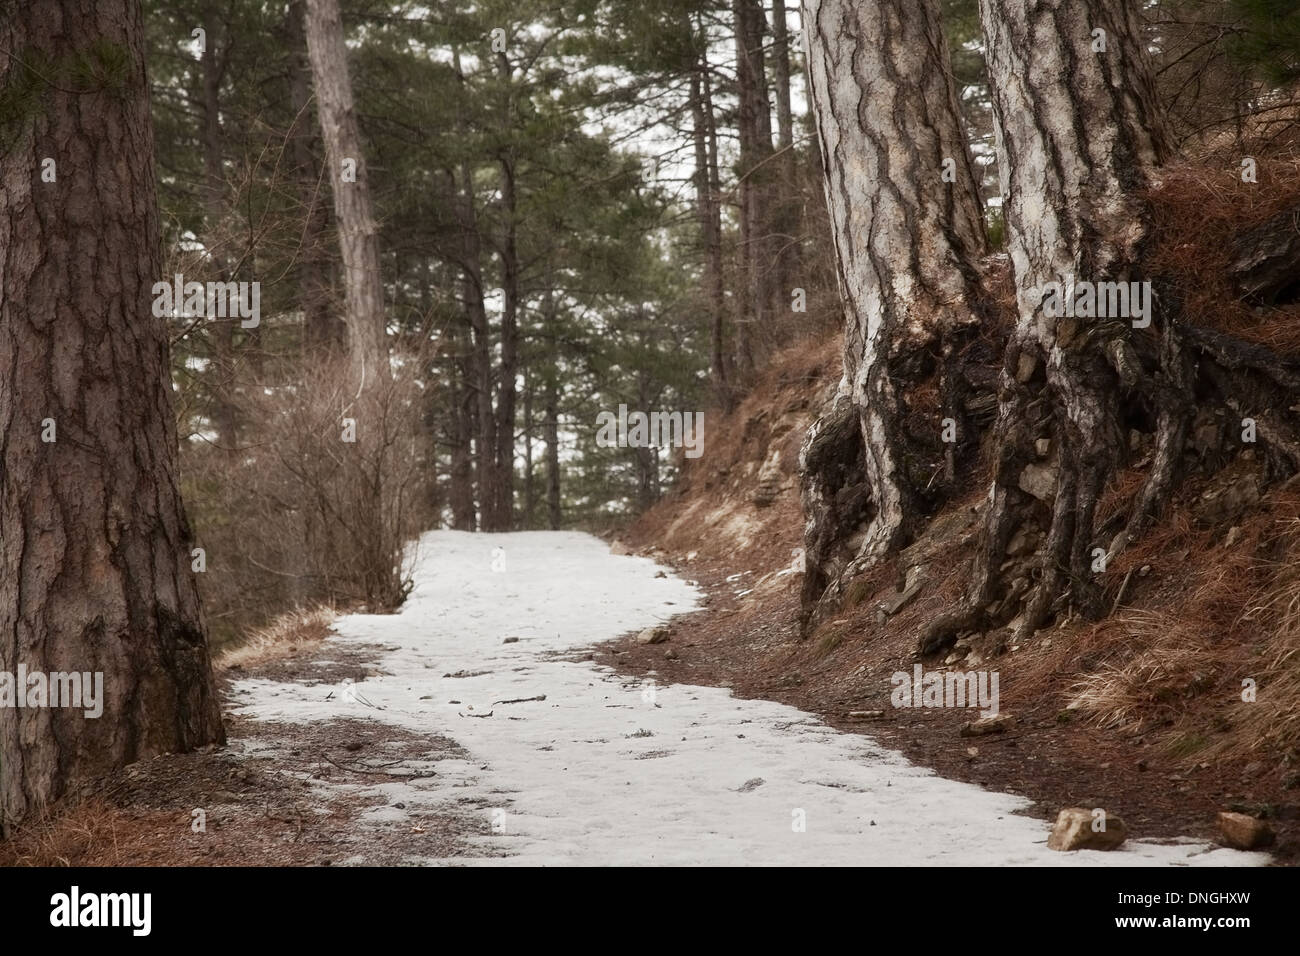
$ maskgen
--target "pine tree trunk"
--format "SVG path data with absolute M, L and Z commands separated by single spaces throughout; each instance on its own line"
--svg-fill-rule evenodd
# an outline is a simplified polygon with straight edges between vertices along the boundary
M 774 303 L 777 315 L 791 307 L 782 297 L 791 294 L 793 287 L 803 287 L 797 279 L 802 270 L 799 238 L 801 190 L 796 180 L 796 156 L 793 143 L 793 118 L 791 100 L 791 69 L 786 0 L 773 0 L 773 48 L 772 52 L 777 125 L 777 143 L 776 180 L 773 199 L 772 247 L 776 258 L 774 264 L 776 272 L 774 286 L 777 297 Z
M 475 401 L 473 383 L 474 375 L 468 322 L 456 322 L 453 327 L 455 353 L 450 364 L 449 375 L 452 381 L 451 400 L 452 405 L 450 483 L 449 502 L 452 513 L 452 527 L 457 530 L 472 531 L 476 529 L 474 502 L 472 448 Z
M 967 608 L 934 624 L 921 639 L 925 651 L 945 647 L 960 627 L 1002 624 L 1018 615 L 1014 641 L 1030 634 L 1066 600 L 1086 616 L 1099 613 L 1099 574 L 1093 571 L 1095 547 L 1115 553 L 1140 526 L 1171 483 L 1191 402 L 1178 400 L 1186 379 L 1185 358 L 1172 323 L 1155 323 L 1143 333 L 1126 317 L 1052 318 L 1043 307 L 1047 283 L 1141 281 L 1143 246 L 1149 234 L 1149 209 L 1143 193 L 1164 153 L 1162 128 L 1138 14 L 1126 0 L 981 0 L 1009 251 L 1015 275 L 1018 319 L 1007 350 L 998 425 L 999 456 Z M 1159 396 L 1161 421 L 1156 459 L 1127 526 L 1110 542 L 1097 539 L 1097 499 L 1121 460 L 1126 443 L 1119 410 L 1140 384 L 1140 392 Z M 1037 583 L 1024 601 L 1001 599 L 1001 569 L 1010 535 L 1027 522 L 1046 526 L 1046 539 L 1035 558 Z M 1055 490 L 1041 503 L 1021 488 L 1027 466 L 1034 464 L 1034 440 L 1052 440 L 1051 469 L 1057 473 Z M 1134 351 L 1161 352 L 1156 389 Z M 1159 327 L 1163 340 L 1158 349 L 1147 346 Z
M 529 372 L 529 368 L 526 364 L 523 368 L 523 407 L 522 411 L 523 425 L 522 431 L 524 468 L 523 472 L 524 484 L 524 502 L 521 526 L 524 530 L 531 529 L 536 501 L 536 491 L 534 469 L 532 433 L 534 388 L 533 379 Z
M 204 21 L 208 26 L 202 60 L 204 186 L 202 190 L 205 215 L 205 240 L 216 279 L 227 283 L 231 278 L 222 230 L 225 213 L 224 202 L 225 183 L 222 160 L 223 154 L 222 132 L 219 118 L 220 90 L 224 68 L 219 61 L 219 46 L 222 34 L 218 29 L 214 3 L 207 3 L 204 9 Z M 214 389 L 212 419 L 218 435 L 218 445 L 230 455 L 236 454 L 238 446 L 237 419 L 234 397 L 234 329 L 237 318 L 210 318 L 206 320 L 212 345 Z
M 390 378 L 377 225 L 372 214 L 369 184 L 354 107 L 343 27 L 337 0 L 306 0 L 305 28 L 337 222 L 346 296 L 346 322 L 354 376 L 365 387 Z M 344 178 L 345 169 L 355 172 L 355 182 Z
M 82 708 L 0 708 L 0 826 L 7 828 L 96 775 L 162 752 L 188 750 L 224 739 L 190 555 L 190 532 L 177 488 L 177 443 L 164 324 L 152 315 L 152 283 L 163 281 L 142 16 L 138 0 L 27 0 L 0 21 L 0 90 L 32 89 L 23 107 L 0 121 L 0 364 L 0 671 L 103 673 L 103 716 L 87 719 Z M 41 182 L 42 159 L 57 162 L 57 183 Z M 55 442 L 42 442 L 43 420 L 53 418 Z M 23 65 L 39 61 L 47 67 L 38 73 Z M 123 64 L 118 73 L 103 58 Z
M 329 221 L 329 188 L 316 157 L 311 91 L 311 71 L 304 30 L 304 0 L 295 0 L 288 9 L 287 32 L 291 52 L 289 87 L 289 99 L 293 114 L 290 138 L 294 184 L 303 222 L 302 237 L 297 266 L 298 302 L 303 314 L 303 339 L 305 350 L 331 352 L 342 347 L 346 331 L 332 312 L 331 264 L 325 242 Z
M 710 325 L 711 330 L 710 372 L 715 392 L 723 407 L 729 407 L 731 401 L 724 347 L 725 295 L 722 267 L 720 207 L 716 196 L 712 191 L 708 135 L 710 126 L 703 93 L 704 80 L 700 73 L 708 68 L 706 62 L 701 69 L 693 71 L 690 80 L 690 99 L 692 112 L 695 167 L 694 174 L 697 220 L 699 225 L 704 262 L 702 291 L 711 313 Z
M 869 5 L 846 0 L 804 0 L 804 22 L 808 45 L 808 80 L 819 133 L 826 194 L 845 315 L 844 368 L 839 397 L 806 439 L 803 451 L 806 530 L 805 616 L 825 588 L 876 562 L 915 533 L 925 505 L 919 490 L 932 486 L 944 460 L 943 418 L 962 419 L 961 408 L 913 403 L 910 387 L 943 373 L 943 356 L 977 324 L 981 308 L 977 264 L 985 243 L 978 190 L 959 119 L 937 0 L 887 0 Z M 838 596 L 839 585 L 825 593 L 828 603 Z
M 765 17 L 759 0 L 734 0 L 732 5 L 737 65 L 739 172 L 740 179 L 738 189 L 740 239 L 739 259 L 744 308 L 737 320 L 737 362 L 743 375 L 753 370 L 759 348 L 756 337 L 771 326 L 775 296 L 773 258 L 770 254 L 770 244 L 768 215 L 770 192 L 768 181 L 773 170 L 765 163 L 772 155 L 770 110 L 764 52 Z
M 514 462 L 519 337 L 518 324 L 520 266 L 517 241 L 515 170 L 513 156 L 502 160 L 502 198 L 505 220 L 505 232 L 502 238 L 501 251 L 503 305 L 502 312 L 500 373 L 498 379 L 495 467 L 494 483 L 497 497 L 494 512 L 494 525 L 484 530 L 509 531 L 513 524 Z
M 552 530 L 559 530 L 562 523 L 561 487 L 558 420 L 559 416 L 559 399 L 557 374 L 553 372 L 548 377 L 546 382 L 544 411 L 545 417 L 544 431 L 546 467 L 548 527 Z

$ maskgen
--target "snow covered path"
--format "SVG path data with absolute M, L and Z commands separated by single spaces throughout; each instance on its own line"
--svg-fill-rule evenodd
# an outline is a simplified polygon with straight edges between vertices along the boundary
M 350 786 L 385 799 L 362 818 L 366 826 L 410 828 L 424 814 L 453 811 L 482 814 L 493 835 L 474 838 L 489 852 L 510 854 L 478 862 L 539 864 L 1232 865 L 1267 863 L 1267 857 L 1189 843 L 1160 845 L 1130 841 L 1122 851 L 1059 853 L 1046 849 L 1047 824 L 1017 813 L 1028 801 L 937 777 L 863 736 L 837 732 L 807 713 L 773 702 L 737 700 L 725 689 L 630 682 L 592 664 L 558 660 L 553 657 L 659 622 L 693 607 L 698 592 L 679 579 L 654 577 L 659 568 L 647 559 L 611 556 L 602 541 L 576 532 L 533 532 L 494 536 L 434 531 L 421 540 L 415 591 L 397 616 L 352 615 L 339 620 L 334 645 L 384 645 L 374 664 L 383 674 L 349 687 L 247 679 L 236 684 L 237 711 L 256 720 L 297 722 L 360 718 L 382 721 L 416 734 L 452 737 L 469 758 L 438 760 L 436 776 L 393 783 L 317 783 L 313 786 Z M 493 570 L 493 548 L 504 548 L 504 570 Z M 422 856 L 413 837 L 410 862 L 439 862 Z

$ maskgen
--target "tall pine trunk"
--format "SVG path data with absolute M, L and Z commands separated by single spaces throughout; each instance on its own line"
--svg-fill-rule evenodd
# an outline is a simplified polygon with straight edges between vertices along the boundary
M 777 294 L 770 231 L 770 211 L 772 166 L 768 162 L 772 154 L 771 116 L 764 51 L 765 19 L 760 0 L 733 0 L 732 8 L 735 39 L 738 107 L 737 128 L 739 145 L 738 190 L 740 245 L 739 255 L 743 308 L 736 321 L 737 363 L 742 376 L 753 370 L 760 348 L 759 340 L 770 331 Z
M 363 388 L 390 378 L 377 225 L 372 212 L 366 163 L 362 151 L 347 63 L 347 51 L 338 0 L 306 0 L 306 35 L 334 203 L 344 275 L 348 337 L 354 376 Z
M 224 739 L 190 553 L 192 539 L 177 488 L 177 449 L 166 328 L 152 313 L 152 283 L 163 281 L 142 17 L 139 0 L 27 0 L 0 19 L 0 90 L 29 92 L 0 124 L 0 377 L 0 671 L 103 673 L 102 716 L 87 719 L 81 707 L 0 708 L 0 826 L 7 828 L 92 777 L 155 754 L 188 750 Z M 56 161 L 57 182 L 42 182 L 42 161 Z
M 836 599 L 844 580 L 907 541 L 917 528 L 925 508 L 918 490 L 932 485 L 945 458 L 944 418 L 962 419 L 959 407 L 913 407 L 909 388 L 944 371 L 944 356 L 977 324 L 980 305 L 977 259 L 986 245 L 978 189 L 960 122 L 937 0 L 885 0 L 868 4 L 845 0 L 804 0 L 804 22 L 808 45 L 808 80 L 819 132 L 825 187 L 845 316 L 843 376 L 835 403 L 809 432 L 803 451 L 806 569 L 803 600 L 806 619 L 814 616 L 814 603 Z
M 933 624 L 922 637 L 923 650 L 940 650 L 960 628 L 1016 622 L 1013 641 L 1027 636 L 1067 602 L 1088 617 L 1100 612 L 1096 548 L 1113 555 L 1143 523 L 1172 480 L 1191 402 L 1178 400 L 1188 374 L 1174 324 L 1161 322 L 1142 332 L 1126 317 L 1052 317 L 1043 305 L 1047 283 L 1140 282 L 1150 215 L 1144 192 L 1164 152 L 1162 126 L 1137 12 L 1127 0 L 981 0 L 1008 241 L 1017 294 L 1017 322 L 1007 349 L 997 432 L 999 455 L 967 607 Z M 1126 442 L 1120 407 L 1144 394 L 1162 406 L 1155 461 L 1127 526 L 1109 542 L 1099 537 L 1096 521 L 1098 499 L 1121 460 Z M 1027 522 L 1045 527 L 1045 539 L 1035 559 L 1037 583 L 1023 600 L 1002 597 L 1000 574 L 1010 536 Z M 1026 471 L 1032 467 L 1054 474 L 1055 488 L 1040 501 L 1027 492 Z M 1045 438 L 1052 441 L 1051 461 L 1034 463 L 1034 441 Z M 1160 354 L 1150 373 L 1163 380 L 1156 386 L 1136 353 Z
M 202 81 L 204 182 L 202 190 L 205 219 L 205 241 L 215 278 L 222 282 L 231 281 L 228 253 L 222 233 L 225 216 L 222 128 L 220 122 L 220 88 L 225 70 L 218 50 L 225 31 L 217 28 L 216 4 L 209 2 L 204 6 L 204 21 L 207 25 L 206 40 L 201 60 Z M 218 444 L 230 455 L 235 455 L 238 449 L 237 414 L 234 398 L 234 338 L 235 318 L 209 318 L 215 379 L 212 417 L 218 436 Z
M 303 221 L 297 267 L 298 303 L 303 315 L 303 341 L 306 352 L 333 352 L 343 345 L 346 330 L 334 314 L 331 301 L 331 261 L 325 242 L 329 221 L 329 186 L 317 160 L 311 99 L 311 69 L 304 30 L 305 0 L 294 0 L 288 10 L 286 30 L 290 51 L 289 101 L 294 115 L 289 135 L 294 187 Z

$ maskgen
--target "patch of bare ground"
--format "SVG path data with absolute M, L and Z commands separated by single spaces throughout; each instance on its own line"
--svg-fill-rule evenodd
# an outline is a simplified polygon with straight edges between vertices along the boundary
M 425 794 L 439 791 L 438 761 L 468 757 L 452 740 L 436 735 L 415 734 L 378 721 L 350 718 L 303 724 L 257 721 L 227 713 L 228 746 L 160 756 L 133 764 L 62 802 L 46 819 L 29 822 L 0 845 L 0 866 L 325 866 L 346 863 L 400 865 L 428 860 L 493 855 L 482 839 L 491 836 L 487 815 L 448 794 L 436 810 L 400 798 L 404 788 L 415 787 Z M 262 641 L 253 653 L 235 653 L 217 665 L 227 706 L 234 705 L 232 677 L 336 684 L 348 676 L 356 682 L 358 699 L 364 698 L 364 678 L 378 673 L 366 648 L 343 649 L 326 641 L 329 625 L 319 626 L 320 617 L 303 615 L 308 627 L 300 633 L 281 621 L 278 640 Z

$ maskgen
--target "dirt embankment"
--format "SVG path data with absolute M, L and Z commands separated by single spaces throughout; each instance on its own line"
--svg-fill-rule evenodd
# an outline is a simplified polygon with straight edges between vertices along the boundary
M 797 624 L 803 521 L 799 507 L 798 448 L 804 432 L 840 376 L 837 342 L 794 346 L 778 356 L 744 403 L 710 429 L 714 438 L 705 456 L 688 466 L 678 489 L 623 533 L 620 544 L 663 561 L 708 590 L 707 609 L 678 619 L 667 644 L 639 645 L 632 636 L 601 648 L 596 659 L 632 676 L 655 671 L 661 680 L 730 687 L 738 696 L 770 698 L 819 714 L 837 729 L 868 733 L 946 776 L 1029 797 L 1046 819 L 1066 806 L 1102 807 L 1124 819 L 1132 836 L 1216 838 L 1216 813 L 1229 809 L 1265 818 L 1278 835 L 1272 851 L 1280 863 L 1295 863 L 1300 838 L 1300 486 L 1266 485 L 1249 452 L 1202 480 L 1192 466 L 1176 501 L 1151 533 L 1110 569 L 1116 610 L 1101 622 L 1061 620 L 1021 646 L 1005 646 L 1005 632 L 967 635 L 952 654 L 920 660 L 915 653 L 919 631 L 963 593 L 988 475 L 971 473 L 968 492 L 936 514 L 918 542 L 850 586 L 844 608 L 803 637 Z M 979 716 L 972 708 L 892 706 L 897 673 L 911 674 L 919 662 L 926 672 L 997 671 L 1001 711 L 1016 720 L 1005 733 L 962 737 L 961 726 Z M 1110 491 L 1117 504 L 1142 478 L 1139 460 Z

